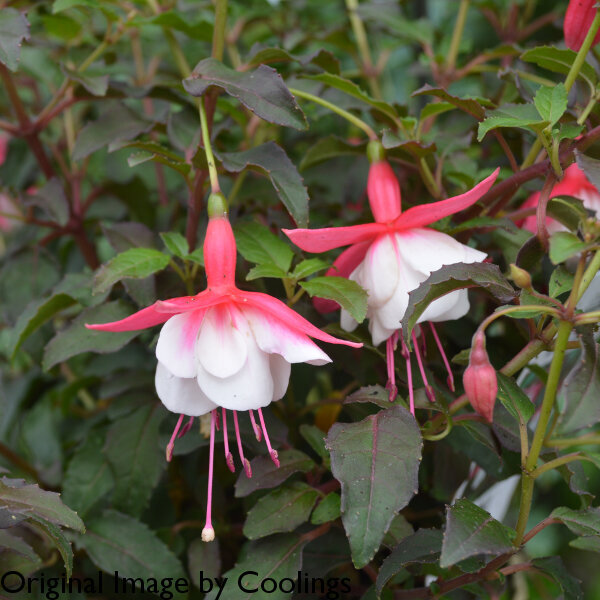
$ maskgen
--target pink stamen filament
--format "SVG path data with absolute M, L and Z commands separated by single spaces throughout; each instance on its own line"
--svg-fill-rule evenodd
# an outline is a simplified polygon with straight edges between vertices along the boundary
M 402 354 L 406 361 L 407 381 L 409 393 L 409 405 L 410 411 L 413 416 L 415 415 L 414 396 L 413 388 L 412 373 L 410 354 L 409 350 L 405 343 L 402 337 Z
M 386 340 L 386 352 L 387 372 L 388 380 L 386 384 L 386 388 L 389 392 L 389 401 L 393 402 L 397 396 L 398 391 L 395 382 L 395 374 L 394 351 L 395 351 L 399 333 L 395 332 Z
M 235 429 L 238 449 L 239 455 L 247 477 L 250 478 L 252 477 L 252 473 L 250 464 L 248 460 L 244 456 L 238 421 L 237 411 L 233 411 Z
M 430 401 L 431 402 L 435 402 L 435 396 L 432 388 L 428 381 L 423 364 L 421 357 L 415 332 L 413 330 L 412 335 L 413 343 L 418 364 L 420 372 L 423 382 L 425 386 L 426 393 Z
M 193 425 L 194 421 L 194 417 L 192 416 L 181 430 L 178 435 L 178 438 L 182 438 L 189 432 Z
M 216 409 L 211 412 L 210 448 L 209 459 L 208 487 L 207 494 L 207 506 L 206 521 L 202 533 L 202 539 L 207 542 L 214 540 L 214 530 L 212 526 L 211 516 L 212 506 L 212 496 L 213 474 L 214 455 L 215 435 L 215 431 L 217 411 Z
M 447 384 L 450 390 L 453 392 L 455 391 L 454 379 L 450 364 L 444 350 L 439 337 L 433 323 L 429 322 L 436 343 L 440 352 L 448 374 L 447 379 Z
M 280 464 L 277 451 L 272 448 L 264 420 L 264 419 L 261 407 L 258 410 L 261 425 L 264 436 L 265 442 L 271 458 L 275 465 L 279 468 Z
M 262 437 L 261 431 L 256 422 L 253 410 L 249 410 L 250 419 L 252 424 L 253 429 L 257 440 L 259 442 L 261 441 Z
M 225 457 L 227 465 L 231 472 L 235 472 L 235 467 L 233 457 L 229 449 L 228 435 L 226 417 L 226 410 L 224 407 L 222 410 L 223 433 L 224 443 Z
M 426 357 L 427 353 L 427 345 L 423 327 L 419 324 L 419 330 L 421 346 L 421 349 L 423 357 Z
M 174 447 L 174 442 L 176 438 L 180 428 L 185 415 L 181 414 L 178 419 L 178 420 L 166 449 L 166 459 L 169 463 L 172 459 Z

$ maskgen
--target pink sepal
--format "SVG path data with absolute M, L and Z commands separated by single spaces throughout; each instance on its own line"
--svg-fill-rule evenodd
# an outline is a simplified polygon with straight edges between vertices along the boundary
M 416 206 L 409 209 L 400 215 L 394 222 L 394 229 L 398 231 L 427 226 L 447 216 L 451 215 L 467 208 L 479 200 L 492 186 L 498 175 L 500 170 L 498 167 L 493 173 L 473 188 L 467 192 L 458 196 L 429 204 Z
M 170 313 L 160 312 L 156 310 L 156 303 L 121 320 L 102 324 L 85 324 L 86 328 L 94 330 L 103 331 L 119 332 L 139 330 L 151 327 L 165 322 L 173 315 Z
M 390 222 L 397 218 L 401 213 L 401 195 L 399 183 L 391 167 L 387 161 L 380 161 L 371 165 L 369 172 L 367 190 L 370 205 L 375 221 L 381 223 Z
M 303 250 L 310 252 L 324 252 L 339 247 L 362 242 L 369 240 L 389 230 L 386 224 L 380 223 L 368 223 L 351 226 L 343 227 L 334 227 L 312 230 L 308 229 L 282 230 L 295 244 Z
M 213 217 L 209 219 L 207 231 L 204 243 L 204 253 L 205 269 L 208 287 L 235 286 L 236 246 L 235 240 L 231 226 L 227 217 Z

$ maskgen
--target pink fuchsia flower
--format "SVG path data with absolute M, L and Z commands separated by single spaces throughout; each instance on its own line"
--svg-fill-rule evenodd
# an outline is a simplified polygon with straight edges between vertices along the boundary
M 597 0 L 570 0 L 565 16 L 563 27 L 565 43 L 570 50 L 579 51 L 594 19 L 596 15 L 597 7 L 596 9 Z M 600 40 L 600 32 L 598 32 L 594 38 L 593 45 L 597 44 Z
M 408 294 L 435 271 L 443 266 L 459 262 L 481 262 L 486 254 L 462 244 L 445 234 L 427 227 L 436 221 L 471 206 L 490 189 L 498 174 L 499 169 L 471 190 L 459 196 L 425 205 L 415 206 L 402 213 L 400 187 L 391 167 L 379 154 L 370 169 L 367 189 L 369 201 L 376 222 L 352 226 L 311 230 L 307 229 L 283 230 L 290 239 L 303 250 L 310 252 L 322 252 L 346 245 L 350 246 L 338 258 L 327 274 L 342 276 L 357 281 L 368 293 L 368 312 L 369 326 L 374 346 L 387 339 L 388 384 L 391 400 L 396 395 L 393 355 L 401 322 L 408 305 Z M 420 318 L 419 322 L 458 319 L 468 312 L 469 304 L 466 290 L 458 290 L 432 302 Z M 347 312 L 341 311 L 341 326 L 349 332 L 358 325 Z M 433 400 L 433 392 L 427 381 L 418 348 L 415 342 L 418 363 L 429 397 Z M 321 300 L 316 307 L 322 311 L 336 309 L 336 304 Z M 434 336 L 444 358 L 449 374 L 449 386 L 453 387 L 452 376 L 435 329 Z M 403 343 L 403 350 L 410 376 L 410 361 L 408 350 Z M 409 381 L 411 410 L 414 414 L 411 380 Z
M 492 422 L 493 418 L 494 405 L 496 400 L 498 388 L 496 371 L 491 364 L 485 346 L 485 335 L 482 330 L 478 330 L 473 338 L 472 347 L 470 354 L 469 364 L 463 375 L 463 383 L 467 397 L 476 412 L 483 416 L 487 421 Z
M 550 195 L 551 198 L 562 196 L 571 196 L 581 200 L 585 208 L 593 211 L 596 215 L 600 215 L 600 194 L 597 189 L 587 178 L 585 174 L 577 164 L 573 163 L 565 170 L 563 179 L 554 186 Z M 537 233 L 537 222 L 536 215 L 531 215 L 518 223 L 519 226 L 533 233 Z M 540 195 L 540 192 L 535 192 L 528 197 L 521 207 L 522 209 L 533 208 L 537 207 Z M 558 231 L 562 231 L 566 229 L 561 223 L 547 216 L 546 223 L 549 233 L 554 233 Z
M 171 459 L 175 437 L 184 435 L 189 429 L 195 417 L 211 413 L 210 461 L 207 518 L 203 539 L 210 541 L 215 537 L 211 522 L 211 497 L 215 430 L 218 426 L 218 408 L 222 409 L 223 431 L 226 461 L 231 471 L 235 470 L 227 436 L 226 409 L 232 410 L 239 454 L 247 475 L 251 476 L 250 464 L 244 456 L 239 430 L 237 411 L 248 411 L 258 440 L 263 434 L 272 460 L 279 467 L 277 452 L 271 446 L 261 409 L 284 396 L 289 382 L 291 363 L 304 362 L 321 365 L 332 361 L 310 338 L 332 343 L 358 347 L 362 345 L 336 338 L 321 331 L 277 299 L 262 293 L 242 291 L 235 286 L 236 244 L 220 195 L 212 193 L 209 203 L 209 222 L 204 245 L 204 255 L 208 289 L 196 295 L 160 301 L 120 321 L 86 326 L 91 329 L 116 332 L 142 329 L 163 323 L 156 349 L 158 362 L 155 380 L 157 394 L 167 409 L 181 414 L 167 449 L 167 460 Z M 260 429 L 252 413 L 256 408 L 259 416 Z M 191 418 L 180 432 L 184 415 Z

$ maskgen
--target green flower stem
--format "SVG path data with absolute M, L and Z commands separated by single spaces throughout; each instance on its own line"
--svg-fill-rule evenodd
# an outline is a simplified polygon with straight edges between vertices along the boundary
M 583 125 L 596 104 L 598 100 L 598 93 L 595 93 L 590 99 L 584 110 L 581 114 L 577 120 L 577 125 Z
M 214 194 L 220 192 L 220 188 L 218 180 L 218 176 L 210 139 L 210 134 L 208 128 L 208 123 L 203 99 L 199 99 L 198 105 L 201 124 L 202 138 L 208 166 L 211 185 L 211 190 Z
M 440 190 L 431 171 L 429 166 L 424 158 L 420 158 L 418 164 L 420 173 L 423 181 L 429 192 L 434 198 L 439 199 L 440 197 Z
M 543 444 L 548 447 L 558 448 L 585 445 L 600 445 L 600 434 L 596 433 L 590 433 L 577 438 L 550 438 Z
M 461 0 L 457 17 L 455 24 L 449 51 L 447 57 L 446 64 L 448 71 L 452 71 L 455 69 L 457 56 L 458 56 L 459 48 L 463 33 L 470 1 L 471 0 Z
M 535 479 L 544 473 L 548 471 L 552 470 L 570 462 L 577 460 L 586 459 L 578 452 L 573 452 L 575 453 L 568 454 L 549 461 L 537 468 L 531 473 L 531 477 Z
M 349 121 L 351 123 L 365 132 L 369 139 L 374 140 L 379 140 L 373 129 L 368 124 L 349 112 L 319 97 L 304 91 L 294 88 L 289 88 L 290 92 L 294 95 L 321 105 Z
M 381 93 L 377 79 L 373 69 L 373 64 L 370 52 L 366 31 L 363 23 L 358 13 L 358 0 L 346 0 L 346 4 L 349 14 L 350 20 L 357 43 L 362 63 L 363 72 L 367 79 L 373 96 L 377 99 L 381 99 Z
M 227 0 L 216 0 L 215 13 L 215 22 L 213 31 L 212 50 L 212 57 L 222 62 L 225 43 L 225 39 L 227 12 Z
M 588 288 L 596 274 L 600 268 L 600 250 L 597 250 L 590 262 L 583 275 L 577 294 L 577 301 L 579 301 L 585 292 Z
M 559 312 L 557 308 L 548 306 L 538 305 L 521 305 L 517 306 L 511 306 L 498 310 L 490 315 L 480 324 L 479 329 L 483 331 L 496 319 L 509 314 L 527 311 L 535 311 L 548 314 L 557 317 L 559 316 Z

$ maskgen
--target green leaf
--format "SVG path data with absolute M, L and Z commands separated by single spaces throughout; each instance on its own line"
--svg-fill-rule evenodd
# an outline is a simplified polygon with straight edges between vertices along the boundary
M 200 97 L 212 86 L 224 89 L 228 94 L 236 98 L 259 117 L 269 122 L 288 127 L 299 129 L 305 129 L 307 125 L 305 117 L 292 95 L 275 69 L 262 65 L 253 71 L 239 72 L 230 68 L 213 58 L 208 58 L 199 62 L 194 69 L 192 75 L 183 81 L 184 89 L 193 96 Z
M 23 539 L 17 536 L 12 535 L 4 528 L 0 530 L 0 548 L 4 550 L 8 549 L 34 561 L 40 560 L 38 556 L 33 550 L 30 545 L 26 543 Z
M 367 293 L 357 282 L 342 277 L 328 276 L 314 278 L 308 281 L 300 282 L 299 285 L 308 292 L 311 297 L 315 296 L 336 301 L 345 310 L 359 323 L 363 321 L 366 315 L 367 309 Z
M 600 536 L 583 536 L 570 541 L 569 544 L 572 547 L 582 550 L 600 553 Z
M 165 154 L 146 151 L 141 151 L 131 154 L 127 160 L 128 164 L 131 168 L 150 161 L 162 164 L 176 171 L 187 178 L 191 170 L 191 166 L 183 160 L 179 158 L 176 161 L 163 155 Z
M 75 453 L 68 466 L 63 483 L 63 498 L 66 503 L 84 517 L 88 512 L 112 490 L 114 485 L 114 479 L 109 464 L 101 452 L 104 444 L 104 435 L 95 430 L 87 436 L 82 446 Z
M 230 153 L 221 153 L 220 158 L 226 170 L 233 172 L 240 172 L 250 165 L 257 168 L 260 172 L 268 176 L 279 197 L 298 227 L 306 227 L 308 223 L 308 204 L 309 198 L 302 179 L 295 166 L 281 147 L 274 142 L 269 142 L 242 152 Z
M 59 494 L 43 490 L 36 484 L 26 484 L 24 480 L 9 479 L 4 476 L 0 481 L 0 508 L 17 515 L 35 516 L 42 520 L 83 532 L 86 528 L 79 516 L 62 502 Z
M 341 156 L 365 156 L 366 148 L 366 143 L 356 144 L 352 144 L 334 135 L 321 138 L 305 152 L 299 167 L 300 171 L 334 158 Z
M 581 582 L 568 573 L 560 557 L 556 556 L 550 556 L 552 557 L 538 558 L 531 560 L 533 566 L 539 569 L 551 577 L 559 586 L 563 593 L 564 600 L 583 600 L 584 597 L 581 588 Z
M 3 7 L 0 13 L 0 62 L 13 71 L 17 70 L 21 49 L 22 42 L 29 39 L 29 24 L 25 14 L 13 8 L 7 7 Z
M 600 189 L 600 160 L 585 155 L 577 151 L 575 152 L 576 162 L 579 167 L 584 173 L 588 180 L 598 189 Z
M 402 321 L 402 333 L 406 342 L 410 345 L 410 336 L 419 318 L 431 302 L 455 290 L 473 287 L 482 287 L 502 302 L 510 302 L 516 295 L 513 287 L 502 274 L 496 265 L 487 263 L 475 263 L 469 264 L 458 263 L 445 266 L 434 272 L 417 288 L 409 293 L 409 302 Z
M 400 136 L 388 129 L 383 130 L 382 144 L 385 149 L 389 149 L 400 150 L 415 158 L 420 159 L 432 154 L 436 151 L 436 147 L 434 143 L 427 144 L 413 140 L 406 140 L 401 138 Z
M 250 539 L 265 537 L 275 533 L 292 531 L 308 520 L 319 494 L 315 489 L 303 482 L 293 482 L 279 487 L 261 498 L 248 513 L 243 532 Z
M 393 520 L 383 540 L 383 544 L 387 547 L 391 549 L 397 546 L 400 542 L 414 533 L 413 527 L 400 512 Z M 440 546 L 441 544 L 441 535 L 440 537 Z
M 389 556 L 384 560 L 379 571 L 376 583 L 378 595 L 380 595 L 383 589 L 389 580 L 403 569 L 405 565 L 416 562 L 419 563 L 432 563 L 438 560 L 442 544 L 442 531 L 435 529 L 423 529 L 418 530 L 413 534 L 402 540 Z
M 62 226 L 67 224 L 70 216 L 69 211 L 69 205 L 64 192 L 63 187 L 59 180 L 53 176 L 43 187 L 36 191 L 34 195 L 28 199 L 27 204 L 36 206 L 40 208 L 50 220 Z
M 588 215 L 582 201 L 578 199 L 570 197 L 555 197 L 550 199 L 547 206 L 547 215 L 557 220 L 570 230 L 575 232 L 578 230 L 581 223 Z
M 190 14 L 182 14 L 174 10 L 167 10 L 157 15 L 143 19 L 139 19 L 140 23 L 157 25 L 178 31 L 180 31 L 189 37 L 195 40 L 208 41 L 212 40 L 213 27 L 211 23 L 203 18 L 191 20 Z
M 510 530 L 492 517 L 488 512 L 463 497 L 447 509 L 447 520 L 440 560 L 440 567 L 446 568 L 472 556 L 483 554 L 499 555 L 513 548 L 509 534 Z
M 110 289 L 117 282 L 127 278 L 142 279 L 166 268 L 169 263 L 169 256 L 157 250 L 149 248 L 132 248 L 117 255 L 99 269 L 94 279 L 93 294 L 100 293 Z
M 540 131 L 548 125 L 549 121 L 543 119 L 534 105 L 530 104 L 506 104 L 497 109 L 489 112 L 484 121 L 479 124 L 477 138 L 480 142 L 489 131 L 497 128 L 510 127 L 522 128 L 536 132 Z
M 419 429 L 413 416 L 403 407 L 397 406 L 370 416 L 358 423 L 336 423 L 331 427 L 325 445 L 330 451 L 333 476 L 341 483 L 342 519 L 349 541 L 355 566 L 360 568 L 370 562 L 395 516 L 409 501 L 418 489 L 417 475 L 421 458 L 422 441 Z
M 177 232 L 162 232 L 160 236 L 167 250 L 176 256 L 183 259 L 187 257 L 189 253 L 189 246 L 185 237 Z
M 476 98 L 466 97 L 462 98 L 448 93 L 445 89 L 432 87 L 427 84 L 410 95 L 415 97 L 425 95 L 430 95 L 439 98 L 445 102 L 449 103 L 479 120 L 483 120 L 485 113 L 484 106 L 494 106 L 490 101 L 482 98 Z
M 62 64 L 61 65 L 61 69 L 64 75 L 73 81 L 80 84 L 91 94 L 98 97 L 105 97 L 107 92 L 109 81 L 109 76 L 105 74 L 93 76 L 88 73 L 84 74 L 76 70 L 69 68 Z
M 99 7 L 97 0 L 56 0 L 53 4 L 52 11 L 55 14 L 73 7 L 79 6 L 83 6 L 93 8 Z
M 245 473 L 241 472 L 235 484 L 235 497 L 245 497 L 257 490 L 276 487 L 282 483 L 295 472 L 306 472 L 311 470 L 315 465 L 314 461 L 304 453 L 293 449 L 288 450 L 283 450 L 279 452 L 280 468 L 276 467 L 269 456 L 258 456 L 252 459 L 251 463 L 252 474 L 252 478 L 246 477 Z
M 506 408 L 518 422 L 521 418 L 525 424 L 530 420 L 533 415 L 536 407 L 526 394 L 519 386 L 514 379 L 497 371 L 498 391 L 498 398 Z
M 297 281 L 305 278 L 315 273 L 329 268 L 330 264 L 318 258 L 306 259 L 297 264 L 291 275 Z
M 85 125 L 78 134 L 73 150 L 73 160 L 81 160 L 98 150 L 112 143 L 130 140 L 141 134 L 149 131 L 153 127 L 153 122 L 141 116 L 123 104 L 116 102 L 109 102 L 109 106 L 107 106 L 98 119 Z
M 33 517 L 29 524 L 40 530 L 51 540 L 53 544 L 58 550 L 64 562 L 67 578 L 71 577 L 73 566 L 73 553 L 71 545 L 59 527 L 51 523 L 37 517 Z
M 104 448 L 104 453 L 111 465 L 115 480 L 115 487 L 112 500 L 115 508 L 137 517 L 141 515 L 166 465 L 163 452 L 158 443 L 160 425 L 166 414 L 158 402 L 140 407 L 130 415 L 116 421 L 108 431 Z
M 329 460 L 329 454 L 325 446 L 325 435 L 322 430 L 315 426 L 314 425 L 302 424 L 299 429 L 301 435 L 311 447 L 317 455 L 324 459 Z
M 551 235 L 549 242 L 550 244 L 549 255 L 551 260 L 555 265 L 561 263 L 584 250 L 588 247 L 587 243 L 582 241 L 578 236 L 570 232 L 559 231 Z
M 77 545 L 85 549 L 89 557 L 98 568 L 108 573 L 118 571 L 121 578 L 141 578 L 141 580 L 185 577 L 180 562 L 168 547 L 143 523 L 131 517 L 112 510 L 107 510 L 100 516 L 89 521 L 87 534 L 78 538 Z
M 523 61 L 532 63 L 556 73 L 567 75 L 571 69 L 577 53 L 568 49 L 561 49 L 551 46 L 542 46 L 525 51 L 520 57 Z M 590 87 L 590 91 L 593 93 L 595 89 L 596 77 L 593 67 L 589 63 L 584 63 L 578 73 L 578 76 L 584 80 Z
M 290 268 L 293 257 L 293 252 L 289 246 L 266 227 L 256 222 L 241 222 L 235 226 L 234 232 L 238 249 L 240 253 L 248 261 L 261 265 L 273 265 L 278 267 L 285 275 Z
M 322 48 L 306 56 L 301 56 L 293 55 L 280 48 L 274 47 L 272 48 L 260 48 L 249 57 L 246 62 L 246 67 L 256 67 L 260 65 L 275 62 L 298 62 L 304 66 L 311 64 L 315 65 L 326 71 L 339 74 L 340 70 L 340 64 L 338 59 L 330 52 Z
M 398 117 L 397 112 L 393 106 L 387 103 L 373 99 L 357 85 L 353 82 L 338 75 L 330 73 L 324 73 L 318 75 L 308 76 L 309 79 L 318 81 L 343 92 L 361 101 L 372 108 L 379 113 L 387 118 L 394 123 Z
M 55 365 L 83 352 L 111 353 L 119 349 L 140 333 L 136 331 L 111 333 L 89 330 L 85 327 L 85 323 L 104 323 L 122 319 L 132 314 L 130 308 L 123 301 L 115 301 L 103 305 L 86 309 L 68 326 L 57 334 L 46 346 L 42 363 L 43 368 L 47 370 Z
M 284 271 L 275 265 L 271 264 L 260 264 L 250 269 L 245 279 L 248 281 L 254 280 L 260 278 L 276 278 L 280 279 L 285 278 L 288 274 Z
M 559 431 L 564 432 L 570 432 L 589 427 L 600 421 L 600 375 L 600 352 L 592 328 L 586 328 L 579 336 L 582 348 L 581 354 L 575 365 L 565 378 L 562 388 L 564 396 L 564 407 L 559 420 Z
M 332 521 L 341 516 L 341 498 L 337 493 L 332 492 L 324 498 L 321 501 L 314 510 L 311 516 L 311 523 L 317 525 Z
M 534 104 L 543 120 L 548 121 L 550 125 L 554 125 L 563 115 L 567 108 L 568 99 L 566 90 L 563 83 L 559 83 L 552 87 L 542 86 L 538 89 L 534 98 Z
M 279 534 L 245 544 L 234 568 L 222 575 L 230 581 L 230 586 L 227 590 L 227 600 L 287 600 L 290 596 L 290 592 L 283 592 L 278 589 L 271 591 L 270 581 L 264 585 L 270 592 L 261 591 L 261 583 L 266 579 L 271 579 L 277 582 L 287 579 L 295 581 L 302 566 L 302 550 L 307 543 L 305 538 L 296 534 Z M 205 596 L 205 600 L 211 600 L 224 599 L 220 591 L 215 587 Z M 243 590 L 256 589 L 256 592 L 248 592 Z
M 370 386 L 365 386 L 354 392 L 344 399 L 344 404 L 359 403 L 373 403 L 381 408 L 386 409 L 393 405 L 389 400 L 390 392 L 380 385 L 374 385 Z
M 550 517 L 559 520 L 565 525 L 574 533 L 581 536 L 600 535 L 600 508 L 594 507 L 590 507 L 584 510 L 575 510 L 565 507 L 560 507 L 553 510 Z

